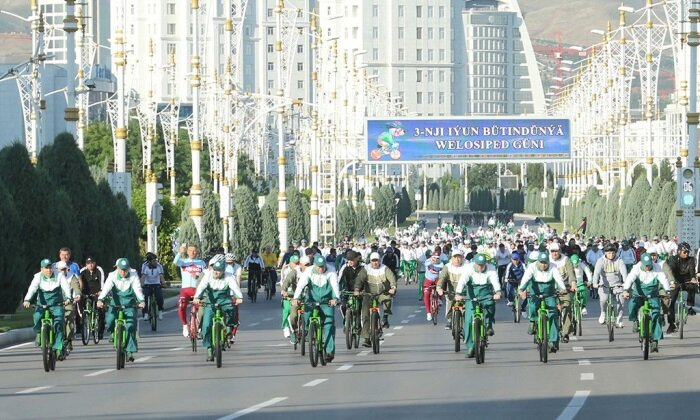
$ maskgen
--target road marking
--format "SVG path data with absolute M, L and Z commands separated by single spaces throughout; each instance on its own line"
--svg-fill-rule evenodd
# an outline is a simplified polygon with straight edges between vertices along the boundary
M 557 420 L 572 420 L 576 415 L 583 405 L 590 394 L 591 390 L 586 390 L 584 391 L 576 391 L 573 397 L 567 406 L 557 418 Z
M 84 375 L 86 377 L 92 377 L 96 376 L 116 370 L 114 369 L 105 369 L 99 371 Z
M 402 320 L 401 322 L 402 324 L 406 324 L 409 323 L 409 320 Z
M 578 339 L 577 337 L 572 335 L 571 337 L 570 335 L 570 340 L 573 341 L 577 341 Z
M 44 386 L 40 387 L 37 387 L 28 389 L 21 391 L 16 392 L 16 394 L 26 394 L 34 392 L 41 391 L 47 389 L 52 388 L 52 386 Z
M 8 350 L 10 350 L 26 346 L 33 343 L 32 341 L 24 343 L 16 345 L 15 345 L 1 349 L 0 348 L 0 352 Z
M 396 330 L 400 330 L 403 329 L 403 326 L 396 326 L 392 329 Z
M 172 352 L 175 351 L 184 350 L 184 348 L 180 347 L 176 347 L 178 348 L 169 349 L 168 351 Z
M 289 397 L 276 397 L 264 402 L 250 407 L 236 412 L 230 415 L 219 418 L 218 420 L 232 420 L 246 415 L 275 404 L 285 400 Z
M 370 350 L 366 350 L 361 352 L 360 352 L 356 355 L 359 356 L 367 356 L 369 354 Z
M 311 381 L 303 385 L 303 387 L 313 387 L 318 385 L 328 380 L 329 379 L 318 379 Z
M 351 364 L 347 364 L 335 369 L 339 371 L 344 371 L 348 370 L 354 366 Z
M 408 315 L 408 318 L 412 318 L 416 316 L 416 314 L 412 314 Z
M 591 364 L 590 360 L 579 360 L 578 362 L 579 366 L 586 366 L 591 365 Z
M 270 317 L 263 319 L 263 321 L 269 321 L 273 319 L 273 317 Z
M 415 310 L 414 313 L 419 313 L 424 311 L 420 309 L 419 310 Z
M 266 347 L 285 347 L 291 345 L 288 343 L 282 343 L 280 344 L 274 344 L 266 345 Z
M 252 323 L 247 326 L 252 327 L 259 325 L 260 323 L 258 322 L 254 322 L 256 323 Z
M 148 360 L 154 357 L 152 356 L 146 356 L 135 360 L 134 362 L 143 362 Z
M 572 350 L 575 352 L 583 352 L 584 350 L 584 348 L 582 347 L 572 347 Z
M 394 335 L 394 333 L 387 333 L 383 334 L 383 337 L 390 337 Z
M 581 373 L 580 378 L 581 382 L 582 381 L 594 380 L 595 379 L 594 374 L 595 373 Z

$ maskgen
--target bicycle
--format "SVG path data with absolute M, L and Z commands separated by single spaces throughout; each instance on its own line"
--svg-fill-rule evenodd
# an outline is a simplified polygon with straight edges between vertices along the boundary
M 248 271 L 248 292 L 251 302 L 255 303 L 257 299 L 258 287 L 259 287 L 258 280 L 258 272 L 252 272 Z
M 639 298 L 643 299 L 643 304 L 640 308 L 638 313 L 639 339 L 644 360 L 648 360 L 652 332 L 651 313 L 651 309 L 649 305 L 649 298 L 645 295 L 633 295 L 632 298 Z
M 513 303 L 512 307 L 514 323 L 520 323 L 522 312 L 521 300 L 517 293 L 517 283 L 510 283 L 514 285 L 513 286 L 514 291 L 513 292 Z
M 342 294 L 347 297 L 344 325 L 344 329 L 347 349 L 358 348 L 361 332 L 361 301 L 355 296 L 353 292 L 347 292 L 347 291 Z
M 191 342 L 192 350 L 193 352 L 197 352 L 197 341 L 199 333 L 199 322 L 197 314 L 198 312 L 199 306 L 194 304 L 194 301 L 190 306 L 190 318 L 188 324 L 189 337 Z
M 298 344 L 301 343 L 300 350 L 301 356 L 305 356 L 305 344 L 307 333 L 304 316 L 305 311 L 303 303 L 297 308 L 296 315 L 296 329 L 294 332 L 295 336 L 294 349 L 296 351 Z
M 310 362 L 312 367 L 317 367 L 319 358 L 323 367 L 326 365 L 326 357 L 325 344 L 323 340 L 323 332 L 322 313 L 320 310 L 320 305 L 329 306 L 326 304 L 315 302 L 311 304 L 313 308 L 309 320 L 308 337 L 309 335 L 309 354 Z
M 485 352 L 488 345 L 488 336 L 485 321 L 485 315 L 479 299 L 477 298 L 472 298 L 471 301 L 473 305 L 472 312 L 473 312 L 473 316 L 471 328 L 471 332 L 474 342 L 475 359 L 477 364 L 483 364 L 485 360 Z
M 578 337 L 582 337 L 582 310 L 581 301 L 579 298 L 579 293 L 578 289 L 574 292 L 572 292 L 573 297 L 571 306 L 572 308 L 572 321 L 574 334 Z
M 217 369 L 222 367 L 222 355 L 224 350 L 230 349 L 230 342 L 227 338 L 228 334 L 228 329 L 225 320 L 224 313 L 219 304 L 204 304 L 209 306 L 213 306 L 215 310 L 212 326 L 212 346 Z
M 614 342 L 614 332 L 616 325 L 615 303 L 616 295 L 622 292 L 621 291 L 620 287 L 614 288 L 607 287 L 608 295 L 605 307 L 605 311 L 606 313 L 605 318 L 609 336 L 609 342 Z M 620 290 L 615 294 L 615 289 Z
M 369 312 L 370 316 L 369 323 L 369 337 L 372 347 L 373 354 L 378 354 L 380 351 L 380 338 L 383 334 L 382 323 L 380 319 L 379 294 L 375 294 L 364 292 L 362 296 L 366 296 L 371 299 L 369 307 Z
M 264 284 L 266 296 L 266 300 L 271 300 L 273 296 L 273 280 L 270 271 L 274 269 L 268 267 L 263 270 L 262 275 L 262 283 Z
M 675 282 L 675 287 L 679 288 L 678 294 L 676 298 L 675 309 L 675 317 L 676 315 L 675 324 L 676 330 L 678 331 L 680 340 L 684 338 L 684 326 L 687 322 L 688 312 L 685 296 L 683 292 L 685 291 L 682 283 Z
M 153 284 L 155 285 L 145 285 L 144 288 L 151 288 L 151 293 L 146 303 L 148 310 L 150 324 L 152 332 L 157 330 L 158 312 L 157 302 L 155 289 L 162 287 L 159 285 Z
M 452 313 L 451 320 L 451 330 L 454 343 L 454 348 L 455 352 L 459 352 L 461 344 L 464 339 L 464 311 L 465 309 L 463 301 L 455 301 L 454 299 L 455 293 L 449 293 L 449 295 L 452 300 L 452 305 L 451 309 Z
M 45 372 L 49 372 L 55 370 L 56 361 L 59 357 L 58 350 L 53 349 L 56 332 L 53 326 L 53 316 L 49 310 L 51 307 L 64 306 L 63 304 L 55 305 L 38 304 L 33 307 L 41 307 L 43 310 L 43 314 L 41 319 L 40 336 L 40 346 L 42 353 L 43 365 Z
M 537 295 L 530 295 L 530 297 L 535 297 L 541 300 L 537 313 L 536 329 L 534 337 L 534 342 L 537 346 L 540 361 L 547 364 L 548 358 L 548 339 L 550 327 L 549 316 L 549 311 L 546 306 L 545 301 L 545 297 L 542 293 Z
M 96 306 L 96 300 L 97 294 L 92 294 L 87 296 L 84 309 L 81 316 L 82 320 L 82 327 L 81 338 L 84 345 L 88 345 L 90 339 L 90 335 L 92 335 L 94 344 L 98 344 L 100 340 L 99 333 L 99 318 L 100 318 L 98 310 Z
M 124 309 L 127 308 L 139 308 L 135 305 L 120 305 L 112 304 L 111 306 L 119 310 L 118 311 L 113 332 L 113 343 L 117 354 L 116 365 L 117 370 L 124 369 L 127 357 L 126 345 L 128 334 Z M 133 361 L 132 357 L 129 361 Z
M 436 285 L 432 285 L 428 287 L 431 289 L 430 295 L 429 308 L 433 324 L 435 326 L 437 325 L 437 321 L 439 309 L 439 296 L 436 289 Z

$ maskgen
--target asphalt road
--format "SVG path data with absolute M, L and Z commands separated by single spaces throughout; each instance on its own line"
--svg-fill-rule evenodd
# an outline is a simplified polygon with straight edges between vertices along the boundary
M 660 351 L 644 361 L 628 321 L 610 344 L 605 328 L 597 324 L 597 301 L 591 302 L 582 337 L 567 344 L 545 364 L 540 363 L 531 337 L 525 334 L 527 323 L 514 324 L 505 302 L 498 303 L 496 335 L 491 339 L 484 366 L 454 351 L 448 330 L 427 322 L 413 286 L 400 288 L 391 322 L 379 356 L 360 348 L 347 351 L 337 315 L 337 358 L 326 367 L 311 368 L 308 357 L 301 357 L 281 335 L 279 301 L 245 303 L 242 309 L 242 326 L 233 349 L 224 355 L 224 366 L 220 369 L 205 361 L 205 351 L 192 352 L 173 311 L 167 314 L 157 333 L 147 332 L 143 322 L 138 359 L 121 371 L 114 370 L 115 354 L 106 341 L 84 347 L 80 342 L 67 360 L 58 364 L 55 372 L 44 373 L 39 351 L 31 342 L 0 350 L 0 419 L 112 418 L 117 419 L 172 418 L 230 419 L 240 417 L 275 418 L 407 418 L 450 417 L 481 419 L 583 419 L 620 418 L 641 419 L 698 418 L 694 399 L 700 392 L 696 379 L 699 372 L 700 317 L 691 317 L 684 341 L 672 335 L 661 342 Z

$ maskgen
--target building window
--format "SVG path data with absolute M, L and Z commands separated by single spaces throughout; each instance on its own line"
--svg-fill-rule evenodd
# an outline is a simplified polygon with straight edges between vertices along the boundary
M 416 52 L 416 61 L 422 61 L 422 49 L 417 49 Z
M 434 96 L 433 92 L 428 92 L 428 96 L 427 98 L 428 104 L 433 104 L 434 102 Z
M 429 61 L 433 61 L 433 49 L 428 49 L 428 55 L 427 60 Z
M 441 62 L 445 61 L 446 57 L 445 55 L 445 51 L 444 49 L 440 49 L 439 52 L 439 61 Z
M 444 40 L 445 38 L 445 28 L 441 27 L 440 29 L 439 27 L 439 38 L 440 40 Z
M 377 27 L 373 27 L 372 30 L 372 38 L 374 39 L 378 39 L 379 32 L 379 28 Z
M 353 17 L 357 17 L 358 13 L 358 7 L 359 6 L 356 5 L 352 6 L 352 15 Z
M 403 70 L 399 70 L 398 73 L 398 81 L 400 82 L 404 82 L 405 76 L 405 71 Z
M 399 5 L 398 8 L 398 17 L 404 17 L 404 7 L 403 5 Z
M 418 18 L 422 18 L 422 6 L 416 6 L 416 17 Z
M 359 28 L 357 27 L 353 27 L 352 30 L 352 35 L 353 39 L 357 39 L 358 38 Z
M 443 6 L 439 6 L 438 12 L 439 18 L 444 18 L 445 16 L 445 7 Z
M 267 27 L 267 35 L 274 35 L 274 28 L 270 26 L 271 27 Z
M 304 48 L 303 44 L 298 44 L 297 47 L 297 53 L 303 53 L 304 49 Z
M 431 27 L 429 28 L 428 28 L 427 32 L 427 36 L 429 40 L 433 39 L 433 28 Z
M 303 71 L 303 62 L 298 62 L 297 65 L 297 70 L 299 71 Z
M 444 70 L 440 70 L 438 74 L 439 76 L 438 78 L 440 83 L 444 83 L 445 81 L 445 72 Z
M 166 7 L 167 9 L 167 14 L 170 15 L 175 15 L 175 4 L 173 3 L 168 3 Z
M 418 40 L 422 39 L 422 29 L 421 27 L 417 27 L 416 30 L 416 39 L 418 39 Z
M 434 74 L 433 70 L 429 70 L 428 72 L 427 70 L 427 81 L 429 82 L 433 82 L 433 74 Z
M 304 88 L 304 84 L 303 80 L 298 80 L 297 83 L 297 87 L 298 89 L 302 89 Z
M 432 18 L 433 16 L 433 6 L 428 6 L 427 9 L 427 16 L 428 18 Z
M 378 17 L 378 7 L 377 5 L 373 5 L 372 8 L 372 17 Z
M 398 39 L 404 39 L 404 27 L 398 27 Z
M 267 66 L 268 71 L 270 71 L 274 70 L 274 64 L 273 62 L 269 62 L 268 61 Z
M 269 53 L 273 53 L 274 51 L 274 45 L 272 44 L 267 44 L 267 52 Z
M 269 18 L 273 17 L 273 10 L 272 8 L 268 8 L 267 11 L 267 17 Z
M 170 35 L 175 35 L 176 31 L 176 26 L 174 23 L 171 23 L 167 24 L 167 34 Z
M 421 70 L 417 70 L 416 75 L 416 82 L 420 83 L 421 81 L 422 83 L 422 72 Z
M 445 95 L 444 92 L 439 92 L 438 99 L 438 103 L 440 104 L 444 104 L 445 99 Z
M 372 59 L 376 61 L 377 59 L 378 61 L 378 48 L 373 48 L 372 55 Z
M 404 50 L 403 48 L 399 48 L 398 51 L 398 61 L 404 61 Z
M 268 80 L 267 82 L 267 86 L 268 90 L 270 90 L 274 89 L 274 81 L 272 80 Z
M 416 103 L 418 104 L 422 104 L 423 100 L 422 92 L 417 92 L 416 95 Z

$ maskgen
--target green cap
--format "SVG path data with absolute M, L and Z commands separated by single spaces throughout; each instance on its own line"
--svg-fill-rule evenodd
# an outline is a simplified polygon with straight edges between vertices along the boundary
M 295 255 L 293 255 L 289 258 L 289 262 L 291 263 L 295 263 L 299 261 L 299 256 Z
M 642 264 L 646 266 L 651 266 L 653 265 L 653 261 L 648 253 L 643 253 L 645 254 L 642 254 L 640 259 Z
M 224 271 L 226 266 L 225 262 L 223 261 L 217 261 L 212 265 L 212 269 L 216 271 Z
M 528 261 L 530 262 L 536 262 L 539 255 L 539 251 L 533 250 L 535 251 L 530 252 L 528 256 Z
M 326 262 L 324 257 L 319 254 L 317 254 L 314 258 L 314 265 L 320 267 L 324 267 L 326 266 Z
M 482 265 L 486 263 L 486 257 L 482 254 L 476 254 L 474 257 L 474 263 L 477 264 Z
M 549 257 L 548 253 L 544 252 L 540 252 L 538 256 L 538 261 L 541 262 L 549 263 L 550 260 Z
M 126 270 L 130 268 L 130 264 L 127 258 L 119 258 L 116 262 L 116 267 L 123 270 Z
M 51 266 L 52 263 L 51 262 L 49 259 L 42 259 L 40 263 L 40 267 L 43 268 L 49 266 Z
M 580 261 L 580 257 L 577 255 L 575 254 L 570 257 L 570 260 L 574 266 L 579 265 Z

